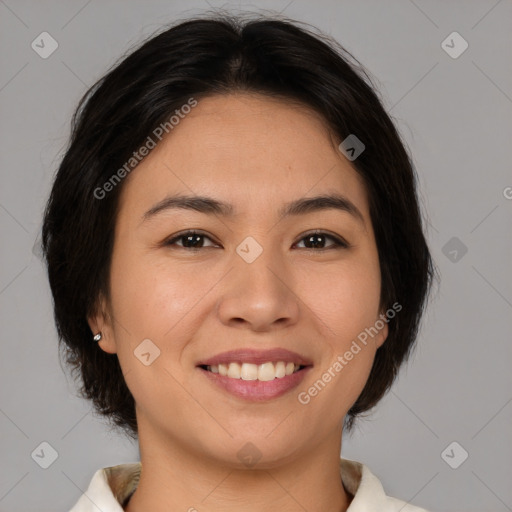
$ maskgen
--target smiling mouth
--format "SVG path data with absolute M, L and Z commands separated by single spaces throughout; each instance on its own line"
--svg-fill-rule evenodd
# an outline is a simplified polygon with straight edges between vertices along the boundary
M 199 365 L 200 368 L 208 372 L 232 379 L 251 381 L 257 380 L 265 382 L 280 379 L 301 371 L 308 366 L 296 364 L 292 362 L 279 361 L 273 362 L 270 361 L 262 364 L 231 362 L 226 364 L 210 365 Z

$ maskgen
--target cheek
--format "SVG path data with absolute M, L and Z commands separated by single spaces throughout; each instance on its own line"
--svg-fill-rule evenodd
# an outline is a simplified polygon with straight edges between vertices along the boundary
M 137 333 L 144 337 L 153 337 L 160 339 L 181 319 L 206 292 L 207 287 L 204 281 L 195 274 L 188 272 L 180 271 L 180 267 L 168 261 L 154 259 L 136 250 L 131 250 L 113 258 L 111 277 L 112 300 L 114 308 L 119 317 L 119 321 L 125 321 L 129 330 L 128 324 Z
M 179 401 L 182 380 L 179 359 L 190 335 L 187 315 L 205 292 L 205 285 L 198 279 L 190 281 L 191 275 L 174 268 L 166 262 L 152 260 L 142 252 L 132 248 L 126 251 L 120 250 L 113 254 L 111 276 L 111 292 L 114 315 L 114 329 L 119 360 L 125 376 L 126 383 L 140 408 L 157 408 Z M 143 354 L 149 352 L 150 355 L 145 364 Z
M 300 296 L 322 322 L 322 331 L 333 346 L 341 351 L 348 341 L 353 339 L 364 329 L 374 324 L 379 315 L 380 287 L 380 272 L 378 262 L 373 258 L 366 259 L 357 257 L 340 263 L 315 270 L 314 279 L 305 279 L 301 286 Z
M 323 334 L 324 350 L 321 364 L 315 377 L 317 384 L 312 393 L 323 394 L 318 404 L 336 403 L 340 411 L 346 411 L 357 398 L 364 387 L 372 366 L 376 350 L 376 346 L 373 338 L 378 332 L 375 327 L 379 317 L 380 287 L 380 270 L 377 258 L 372 255 L 366 260 L 361 256 L 320 272 L 315 272 L 315 279 L 303 282 L 301 297 L 315 314 L 318 319 L 317 328 Z M 323 392 L 324 384 L 327 392 Z

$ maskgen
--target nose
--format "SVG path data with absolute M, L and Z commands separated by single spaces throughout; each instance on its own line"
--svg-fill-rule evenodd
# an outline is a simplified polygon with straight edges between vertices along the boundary
M 292 325 L 298 321 L 300 309 L 300 300 L 295 289 L 292 268 L 280 257 L 270 250 L 264 248 L 260 255 L 250 263 L 235 253 L 233 260 L 234 266 L 223 281 L 223 285 L 217 309 L 217 313 L 221 322 L 231 327 L 247 328 L 253 331 L 270 331 Z

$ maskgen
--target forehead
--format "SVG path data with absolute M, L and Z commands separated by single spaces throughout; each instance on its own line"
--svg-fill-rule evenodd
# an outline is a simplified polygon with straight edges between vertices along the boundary
M 209 97 L 198 100 L 198 104 L 187 114 L 173 128 L 129 176 L 123 187 L 121 199 L 121 213 L 126 205 L 134 213 L 144 206 L 149 207 L 171 193 L 176 193 L 217 196 L 220 200 L 232 203 L 235 208 L 235 214 L 265 209 L 301 197 L 329 192 L 340 192 L 352 200 L 367 218 L 368 213 L 366 192 L 363 180 L 337 147 L 338 141 L 332 136 L 320 115 L 305 106 L 259 95 L 243 93 Z

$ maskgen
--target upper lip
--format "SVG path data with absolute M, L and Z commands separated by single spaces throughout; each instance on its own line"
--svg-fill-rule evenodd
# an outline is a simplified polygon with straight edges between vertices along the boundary
M 246 348 L 244 349 L 238 349 L 225 352 L 216 355 L 208 359 L 200 361 L 196 366 L 209 366 L 234 362 L 257 364 L 262 364 L 268 362 L 276 362 L 280 361 L 287 362 L 292 362 L 304 366 L 308 366 L 312 365 L 311 360 L 295 352 L 281 348 L 277 348 L 265 350 L 259 350 Z

